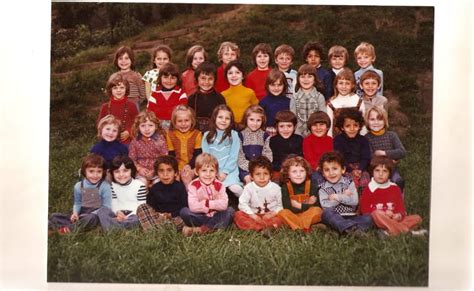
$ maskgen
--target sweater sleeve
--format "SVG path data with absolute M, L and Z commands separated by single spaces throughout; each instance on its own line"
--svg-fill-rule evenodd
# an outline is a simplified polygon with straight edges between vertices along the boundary
M 390 139 L 394 149 L 388 150 L 385 151 L 387 156 L 388 157 L 394 160 L 399 160 L 405 157 L 406 153 L 406 150 L 400 140 L 398 136 L 395 132 L 391 132 L 391 133 Z
M 188 187 L 188 205 L 191 212 L 198 213 L 207 213 L 209 212 L 209 208 L 205 206 L 205 204 L 206 200 L 204 199 L 200 200 L 199 198 L 198 191 L 195 186 L 190 184 Z
M 315 155 L 311 142 L 310 137 L 311 139 L 311 135 L 309 135 L 303 139 L 303 146 L 302 144 L 303 152 L 303 156 L 310 164 L 312 169 L 315 170 L 317 167 L 317 163 Z
M 319 111 L 327 112 L 326 102 L 324 96 L 318 90 L 317 92 L 317 97 L 318 107 Z
M 249 184 L 245 186 L 241 195 L 239 198 L 239 202 L 238 206 L 239 210 L 240 210 L 247 214 L 255 214 L 252 210 L 250 206 L 250 201 L 252 193 L 250 186 L 252 184 Z
M 351 182 L 347 190 L 348 190 L 353 194 L 349 196 L 341 193 L 337 195 L 340 199 L 341 203 L 348 205 L 355 206 L 359 205 L 358 204 L 358 193 L 354 182 Z
M 232 139 L 231 148 L 229 155 L 229 156 L 226 161 L 222 168 L 222 172 L 228 174 L 234 171 L 238 167 L 237 164 L 238 156 L 241 145 L 240 140 L 236 131 L 232 130 L 231 135 Z
M 369 143 L 366 137 L 364 136 L 359 136 L 362 145 L 361 150 L 361 159 L 359 163 L 359 169 L 363 171 L 366 171 L 369 164 L 370 163 L 371 155 Z
M 108 207 L 110 210 L 112 206 L 111 188 L 109 183 L 105 181 L 101 183 L 101 185 L 99 190 L 101 198 L 102 204 L 102 206 Z
M 201 147 L 203 153 L 209 153 L 209 145 L 207 141 L 207 137 L 209 133 L 208 131 L 206 132 L 205 132 L 202 138 Z
M 338 201 L 334 200 L 329 200 L 329 193 L 324 188 L 320 188 L 318 194 L 319 192 L 319 197 L 321 206 L 324 208 L 328 208 L 337 206 L 339 203 Z
M 360 210 L 361 214 L 369 214 L 373 211 L 372 210 L 370 207 L 371 200 L 372 194 L 369 188 L 370 187 L 365 187 L 362 193 L 360 201 Z
M 269 136 L 265 139 L 263 148 L 262 153 L 262 155 L 268 158 L 270 161 L 271 163 L 273 160 L 273 155 L 272 151 L 270 147 L 270 138 Z M 265 134 L 264 136 L 266 136 Z
M 239 139 L 241 142 L 241 146 L 239 147 L 238 158 L 238 167 L 242 170 L 246 172 L 248 172 L 249 161 L 246 159 L 245 154 L 243 150 L 243 146 L 244 136 L 242 132 L 239 132 L 238 135 Z
M 73 194 L 74 199 L 73 208 L 73 212 L 79 214 L 82 206 L 82 199 L 81 186 L 81 182 L 77 182 L 74 187 Z
M 218 211 L 222 211 L 227 209 L 228 207 L 228 197 L 226 192 L 226 188 L 225 186 L 221 184 L 220 188 L 218 191 L 217 195 L 213 195 L 215 199 L 209 201 L 209 209 Z

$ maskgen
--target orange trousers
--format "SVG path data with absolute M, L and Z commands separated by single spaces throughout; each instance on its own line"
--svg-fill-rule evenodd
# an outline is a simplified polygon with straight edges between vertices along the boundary
M 401 233 L 406 233 L 413 229 L 420 223 L 421 223 L 422 219 L 419 215 L 408 215 L 404 217 L 401 221 L 397 221 L 393 219 L 386 215 L 384 211 L 378 210 L 374 210 L 371 214 L 373 220 L 377 227 L 381 229 L 387 230 L 390 235 L 393 236 L 399 235 Z
M 281 226 L 282 222 L 278 216 L 273 217 L 268 219 L 258 214 L 259 219 L 255 220 L 243 211 L 237 211 L 234 215 L 234 222 L 239 229 L 246 230 L 251 230 L 260 231 L 266 228 L 277 228 Z
M 294 214 L 290 209 L 284 209 L 279 212 L 278 215 L 285 224 L 289 226 L 292 230 L 301 229 L 309 229 L 311 225 L 317 223 L 321 221 L 321 217 L 323 210 L 319 207 L 310 207 L 309 209 L 301 213 Z

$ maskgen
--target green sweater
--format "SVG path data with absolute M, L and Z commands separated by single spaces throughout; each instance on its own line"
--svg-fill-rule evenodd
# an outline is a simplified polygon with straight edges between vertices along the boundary
M 291 205 L 289 191 L 286 183 L 281 186 L 283 208 L 291 210 L 294 213 L 301 213 L 307 210 L 311 207 L 320 205 L 319 204 L 318 202 L 317 202 L 313 204 L 302 204 L 302 208 L 301 209 L 295 208 Z M 300 194 L 304 193 L 305 183 L 298 184 L 292 183 L 291 182 L 294 192 L 294 194 Z M 310 188 L 310 196 L 315 196 L 317 199 L 318 188 L 316 183 L 311 183 Z

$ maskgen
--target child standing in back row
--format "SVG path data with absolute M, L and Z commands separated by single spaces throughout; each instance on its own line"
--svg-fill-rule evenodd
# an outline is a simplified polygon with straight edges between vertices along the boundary
M 270 72 L 269 64 L 272 62 L 272 49 L 270 45 L 266 43 L 258 43 L 254 48 L 252 52 L 252 59 L 256 67 L 256 68 L 247 75 L 245 83 L 245 86 L 251 89 L 255 92 L 257 99 L 260 100 L 266 95 L 265 84 L 267 77 Z
M 294 59 L 295 53 L 294 49 L 290 46 L 286 44 L 282 44 L 275 49 L 274 58 L 275 56 L 275 62 L 279 70 L 284 73 L 287 81 L 287 90 L 286 94 L 288 98 L 292 98 L 294 94 L 297 81 L 297 71 L 291 68 Z
M 336 76 L 347 64 L 349 60 L 349 55 L 347 49 L 341 46 L 337 45 L 335 45 L 330 48 L 328 52 L 328 60 L 330 68 L 330 79 L 332 86 L 333 84 L 333 89 L 331 93 L 331 96 L 335 95 L 334 94 L 334 80 Z
M 207 60 L 207 53 L 201 45 L 195 45 L 188 49 L 186 56 L 186 60 L 185 60 L 187 68 L 182 74 L 182 87 L 187 96 L 190 96 L 196 92 L 197 88 L 197 84 L 195 78 L 195 70 L 199 65 Z
M 303 58 L 306 62 L 308 64 L 312 66 L 316 69 L 316 73 L 318 78 L 321 82 L 323 86 L 321 93 L 322 93 L 327 101 L 333 94 L 333 87 L 331 79 L 331 74 L 326 68 L 322 67 L 321 62 L 324 56 L 323 49 L 322 45 L 316 42 L 307 42 L 303 48 Z
M 357 94 L 361 97 L 363 96 L 363 92 L 360 88 L 360 79 L 362 74 L 367 71 L 371 70 L 378 74 L 380 78 L 380 86 L 377 91 L 377 95 L 383 95 L 383 72 L 380 70 L 374 68 L 373 64 L 375 61 L 376 57 L 375 53 L 375 49 L 373 45 L 367 42 L 361 42 L 356 48 L 354 53 L 357 63 L 360 67 L 360 69 L 354 73 L 355 78 L 357 86 Z
M 152 64 L 153 68 L 144 74 L 142 79 L 145 83 L 146 95 L 147 100 L 148 100 L 152 92 L 156 90 L 159 71 L 163 65 L 171 61 L 172 57 L 172 51 L 170 47 L 164 44 L 160 44 L 154 49 L 153 53 Z
M 219 61 L 223 64 L 217 68 L 217 78 L 215 81 L 215 88 L 217 92 L 221 93 L 229 88 L 229 83 L 225 73 L 225 69 L 230 62 L 239 59 L 240 55 L 240 50 L 236 43 L 231 42 L 227 41 L 220 44 L 219 48 L 217 53 Z

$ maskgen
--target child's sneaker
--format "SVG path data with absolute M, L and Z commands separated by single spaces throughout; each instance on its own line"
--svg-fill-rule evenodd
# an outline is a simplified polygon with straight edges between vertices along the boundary
M 58 231 L 59 234 L 67 234 L 71 232 L 70 228 L 66 226 L 63 226 L 59 228 Z
M 425 236 L 428 232 L 426 229 L 422 229 L 418 230 L 411 230 L 410 232 L 412 236 L 421 237 Z
M 378 230 L 377 231 L 377 235 L 379 239 L 385 239 L 389 237 L 389 233 L 386 230 L 380 229 Z
M 194 227 L 184 226 L 182 230 L 183 235 L 187 237 L 194 235 L 192 234 L 197 234 L 202 232 L 200 227 Z

